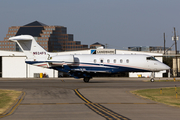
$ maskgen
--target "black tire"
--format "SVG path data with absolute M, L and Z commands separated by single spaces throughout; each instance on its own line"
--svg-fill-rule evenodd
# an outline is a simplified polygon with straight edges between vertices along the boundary
M 88 83 L 90 79 L 91 78 L 86 77 L 85 79 L 84 77 L 84 82 Z
M 155 81 L 154 78 L 151 78 L 150 81 L 153 82 Z

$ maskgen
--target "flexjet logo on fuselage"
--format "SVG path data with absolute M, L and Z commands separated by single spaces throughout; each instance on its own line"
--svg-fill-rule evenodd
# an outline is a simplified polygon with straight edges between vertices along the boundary
M 46 52 L 33 52 L 33 55 L 46 55 Z

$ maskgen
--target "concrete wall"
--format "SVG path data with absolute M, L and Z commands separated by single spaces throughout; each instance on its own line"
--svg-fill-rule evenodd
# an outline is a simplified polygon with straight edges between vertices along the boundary
M 129 77 L 138 77 L 138 75 L 141 75 L 143 77 L 150 78 L 151 76 L 151 72 L 130 72 L 129 75 Z M 166 73 L 166 71 L 162 71 L 158 72 L 155 72 L 155 76 L 153 77 L 163 77 L 163 73 Z
M 57 78 L 58 76 L 58 71 L 57 70 L 49 69 L 41 67 L 39 67 L 31 65 L 28 64 L 27 67 L 28 74 L 28 78 L 33 78 L 34 77 L 34 73 L 42 73 L 48 75 L 49 78 Z

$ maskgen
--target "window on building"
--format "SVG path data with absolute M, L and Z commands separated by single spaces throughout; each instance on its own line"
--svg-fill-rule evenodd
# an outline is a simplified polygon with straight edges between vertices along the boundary
M 107 63 L 110 63 L 110 60 L 108 58 Z

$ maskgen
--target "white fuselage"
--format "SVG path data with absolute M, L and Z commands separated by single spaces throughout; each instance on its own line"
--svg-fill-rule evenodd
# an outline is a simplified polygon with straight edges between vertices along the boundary
M 111 73 L 120 72 L 146 72 L 151 71 L 155 72 L 156 71 L 169 70 L 170 68 L 166 65 L 152 57 L 147 55 L 64 55 L 66 56 L 62 55 L 52 57 L 48 60 L 35 59 L 37 60 L 30 63 L 38 66 L 50 68 L 55 68 L 60 70 L 61 72 L 61 69 L 65 69 L 64 66 L 68 65 L 68 66 L 70 69 L 66 71 L 77 71 L 100 72 L 107 72 Z M 28 59 L 26 62 L 28 63 Z
M 17 43 L 26 55 L 27 57 L 26 63 L 42 67 L 44 67 L 58 70 L 59 71 L 65 72 L 72 76 L 76 78 L 84 78 L 84 81 L 87 82 L 97 73 L 112 73 L 112 74 L 120 72 L 147 72 L 151 71 L 152 72 L 165 70 L 169 70 L 170 68 L 166 65 L 161 62 L 160 62 L 153 57 L 152 56 L 144 55 L 123 55 L 125 54 L 117 55 L 119 54 L 113 55 L 91 55 L 93 54 L 87 55 L 58 55 L 55 53 L 51 53 L 44 50 L 36 41 L 33 36 L 29 35 L 18 35 L 20 36 L 16 36 L 9 38 L 9 40 Z

